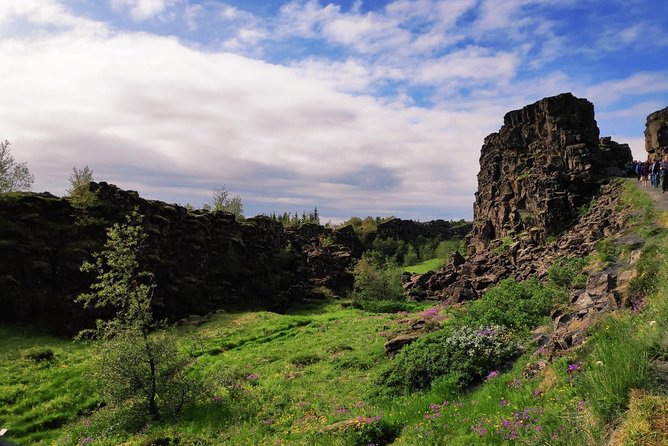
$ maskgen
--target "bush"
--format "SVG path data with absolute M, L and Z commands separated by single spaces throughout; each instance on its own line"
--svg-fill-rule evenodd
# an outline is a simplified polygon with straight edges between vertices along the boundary
M 46 347 L 38 346 L 27 349 L 22 352 L 22 357 L 27 360 L 35 362 L 49 362 L 53 360 L 55 356 L 53 350 Z
M 518 282 L 513 278 L 507 278 L 500 282 L 486 293 L 483 298 L 468 303 L 467 310 L 461 320 L 463 324 L 476 325 L 488 325 L 495 324 L 518 330 L 529 330 L 541 325 L 549 314 L 552 307 L 559 297 L 566 297 L 566 291 L 541 285 L 535 278 L 522 282 Z
M 548 270 L 548 277 L 551 283 L 559 287 L 569 288 L 575 285 L 586 283 L 587 276 L 583 272 L 584 267 L 587 265 L 587 260 L 583 258 L 573 257 L 558 257 Z
M 480 380 L 492 371 L 500 368 L 520 352 L 520 345 L 513 340 L 507 329 L 496 325 L 478 327 L 464 326 L 454 329 L 446 329 L 431 333 L 403 349 L 381 375 L 379 384 L 385 387 L 389 393 L 408 393 L 427 388 L 437 378 L 451 375 L 458 381 L 449 385 L 464 388 Z
M 353 304 L 358 307 L 366 309 L 369 308 L 369 311 L 378 310 L 380 302 L 397 302 L 403 300 L 403 293 L 400 280 L 401 272 L 394 264 L 390 264 L 384 268 L 377 266 L 365 256 L 356 265 L 354 271 L 354 281 Z

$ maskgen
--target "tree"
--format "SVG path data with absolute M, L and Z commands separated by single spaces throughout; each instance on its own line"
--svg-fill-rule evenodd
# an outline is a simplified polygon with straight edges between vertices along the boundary
M 80 295 L 76 300 L 86 305 L 114 309 L 116 314 L 109 320 L 98 321 L 96 329 L 82 331 L 81 336 L 91 335 L 102 340 L 105 353 L 100 359 L 94 375 L 100 380 L 102 393 L 115 405 L 134 406 L 154 420 L 167 412 L 177 412 L 192 398 L 194 385 L 185 378 L 183 371 L 189 362 L 177 349 L 175 344 L 165 332 L 151 333 L 164 325 L 153 318 L 154 290 L 153 273 L 141 269 L 138 258 L 147 237 L 141 225 L 142 217 L 136 210 L 121 224 L 115 224 L 107 230 L 107 239 L 103 250 L 93 255 L 93 262 L 84 261 L 81 271 L 96 273 L 96 280 L 90 287 L 91 291 Z
M 76 208 L 84 210 L 88 208 L 94 204 L 96 200 L 96 195 L 90 189 L 90 184 L 93 180 L 93 171 L 86 165 L 84 168 L 80 169 L 73 167 L 73 173 L 69 176 L 70 187 L 67 191 L 67 193 L 73 206 Z
M 215 211 L 225 211 L 234 214 L 236 218 L 243 218 L 243 204 L 240 196 L 238 195 L 231 197 L 229 192 L 226 189 L 224 184 L 222 187 L 214 189 L 212 204 L 212 209 Z
M 29 190 L 34 181 L 34 177 L 30 172 L 26 163 L 16 163 L 11 153 L 9 141 L 5 140 L 4 142 L 0 141 L 0 192 L 9 192 L 25 190 Z

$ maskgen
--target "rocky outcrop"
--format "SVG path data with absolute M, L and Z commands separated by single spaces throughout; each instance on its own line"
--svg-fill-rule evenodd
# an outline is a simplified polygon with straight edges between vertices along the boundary
M 623 153 L 619 145 L 606 145 L 604 151 L 599 139 L 599 132 L 594 116 L 594 107 L 590 102 L 567 93 L 545 99 L 506 114 L 501 129 L 485 138 L 481 153 L 476 198 L 474 205 L 474 221 L 469 243 L 469 253 L 474 255 L 485 251 L 494 240 L 526 234 L 538 242 L 564 231 L 576 221 L 578 208 L 589 201 L 598 191 L 601 181 L 610 175 L 609 167 L 621 167 L 630 157 L 630 151 Z
M 621 186 L 605 183 L 612 174 L 624 175 L 621 167 L 631 159 L 629 145 L 616 143 L 609 138 L 599 139 L 592 103 L 568 94 L 544 99 L 522 109 L 506 114 L 502 130 L 487 137 L 482 148 L 474 213 L 473 230 L 469 237 L 468 258 L 457 255 L 441 270 L 420 276 L 404 275 L 403 280 L 404 291 L 412 298 L 439 300 L 451 304 L 477 298 L 490 286 L 511 274 L 519 280 L 535 275 L 544 277 L 550 264 L 559 256 L 584 256 L 590 253 L 600 239 L 621 231 L 625 216 L 616 210 L 621 193 Z
M 648 153 L 648 158 L 653 160 L 662 159 L 668 154 L 668 107 L 650 114 L 647 118 L 646 123 L 646 127 L 644 132 L 645 138 L 645 148 Z
M 629 217 L 625 211 L 620 209 L 620 203 L 623 186 L 617 183 L 603 185 L 600 195 L 591 204 L 591 209 L 581 217 L 574 226 L 561 234 L 556 240 L 540 243 L 533 239 L 529 234 L 507 245 L 497 241 L 490 245 L 490 250 L 465 257 L 456 252 L 450 263 L 440 270 L 422 275 L 404 275 L 403 280 L 404 290 L 409 297 L 418 300 L 426 299 L 443 301 L 452 304 L 474 299 L 482 295 L 488 287 L 511 275 L 521 281 L 535 275 L 540 279 L 545 279 L 549 267 L 556 258 L 564 256 L 584 257 L 595 251 L 598 243 L 604 238 L 621 236 L 626 222 Z
M 456 222 L 441 220 L 437 220 L 426 222 L 418 222 L 411 220 L 404 220 L 396 218 L 377 225 L 376 233 L 376 237 L 380 239 L 391 238 L 411 242 L 421 237 L 440 240 L 447 240 L 455 238 L 464 238 L 470 231 L 472 227 L 471 223 L 463 221 Z
M 352 260 L 349 248 L 341 244 L 322 245 L 321 237 L 336 237 L 319 225 L 306 225 L 293 231 L 285 231 L 281 224 L 266 217 L 254 217 L 242 222 L 236 221 L 233 215 L 224 212 L 190 211 L 181 206 L 143 199 L 134 191 L 127 191 L 106 183 L 90 183 L 99 200 L 85 214 L 71 206 L 68 200 L 48 194 L 18 193 L 0 195 L 0 320 L 15 323 L 29 323 L 63 333 L 73 333 L 105 314 L 83 309 L 74 299 L 88 288 L 94 277 L 80 272 L 80 264 L 103 246 L 108 226 L 121 220 L 136 207 L 144 217 L 143 222 L 148 238 L 141 260 L 142 266 L 155 274 L 156 315 L 174 320 L 193 314 L 204 314 L 222 308 L 261 308 L 282 309 L 307 296 L 314 284 L 341 288 L 352 283 L 348 268 Z

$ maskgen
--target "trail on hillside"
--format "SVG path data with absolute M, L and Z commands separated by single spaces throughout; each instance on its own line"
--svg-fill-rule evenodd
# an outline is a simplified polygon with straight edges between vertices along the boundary
M 662 193 L 661 188 L 655 188 L 651 187 L 643 188 L 638 181 L 638 187 L 642 190 L 646 192 L 653 200 L 655 204 L 658 211 L 664 212 L 668 212 L 668 193 Z M 629 182 L 637 180 L 632 179 L 628 179 Z

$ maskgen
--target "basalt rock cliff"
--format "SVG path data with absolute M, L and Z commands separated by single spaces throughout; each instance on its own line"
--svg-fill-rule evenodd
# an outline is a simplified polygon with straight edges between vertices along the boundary
M 621 168 L 631 159 L 630 148 L 611 143 L 609 138 L 602 144 L 594 114 L 593 104 L 585 99 L 579 99 L 569 93 L 553 96 L 506 114 L 501 129 L 485 138 L 480 157 L 480 171 L 478 175 L 478 189 L 474 206 L 474 226 L 470 237 L 469 252 L 473 254 L 486 250 L 492 241 L 508 237 L 515 237 L 524 233 L 537 242 L 563 231 L 576 222 L 578 208 L 589 201 L 598 191 L 601 182 L 611 174 L 622 174 Z
M 80 264 L 103 247 L 107 226 L 120 221 L 136 207 L 144 217 L 143 223 L 148 239 L 140 260 L 143 267 L 155 274 L 156 315 L 174 320 L 188 315 L 205 313 L 222 308 L 258 308 L 281 309 L 307 297 L 314 286 L 323 285 L 338 289 L 351 285 L 352 279 L 349 270 L 359 243 L 350 227 L 333 232 L 317 225 L 307 225 L 291 230 L 284 229 L 281 224 L 265 217 L 255 217 L 239 223 L 231 214 L 222 212 L 190 211 L 181 206 L 143 199 L 136 193 L 103 182 L 90 184 L 97 197 L 96 204 L 84 212 L 71 206 L 69 200 L 46 193 L 13 193 L 0 195 L 0 320 L 12 323 L 28 323 L 64 334 L 72 334 L 106 312 L 98 310 L 86 310 L 74 300 L 81 293 L 87 290 L 94 277 L 80 272 Z M 319 241 L 328 235 L 334 241 L 324 246 Z
M 561 255 L 587 255 L 599 239 L 620 230 L 623 224 L 609 207 L 580 222 L 579 217 L 599 194 L 605 200 L 614 195 L 610 186 L 605 186 L 611 176 L 623 175 L 623 166 L 632 159 L 629 145 L 616 143 L 609 138 L 600 138 L 592 103 L 567 93 L 544 99 L 518 110 L 507 113 L 500 131 L 485 138 L 481 153 L 472 232 L 468 236 L 468 256 L 454 255 L 450 263 L 440 270 L 422 275 L 405 274 L 403 280 L 406 293 L 416 299 L 426 298 L 454 303 L 477 298 L 490 286 L 511 275 L 521 280 L 533 275 L 543 276 L 552 260 Z
M 655 160 L 656 159 L 663 159 L 668 153 L 668 107 L 650 114 L 647 118 L 645 133 L 645 148 L 648 153 L 648 158 Z

